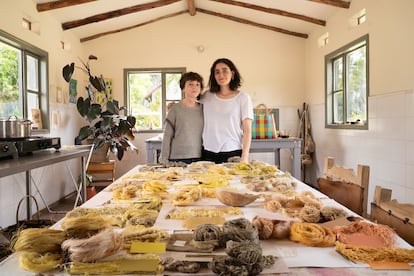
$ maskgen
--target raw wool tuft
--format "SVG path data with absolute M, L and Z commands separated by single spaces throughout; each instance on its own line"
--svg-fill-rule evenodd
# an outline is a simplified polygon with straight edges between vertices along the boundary
M 325 221 L 331 221 L 337 219 L 341 217 L 345 217 L 348 215 L 346 211 L 339 207 L 333 206 L 323 206 L 320 211 L 322 220 Z
M 306 205 L 300 210 L 299 215 L 299 216 L 304 222 L 315 223 L 319 222 L 321 219 L 320 209 L 317 207 L 313 205 Z
M 122 244 L 122 234 L 115 232 L 112 228 L 108 228 L 103 230 L 97 234 L 89 238 L 85 239 L 68 239 L 62 243 L 62 248 L 64 251 L 68 251 L 71 260 L 77 262 L 90 262 L 98 260 L 105 257 L 110 256 L 117 252 L 121 248 Z
M 290 229 L 291 225 L 294 221 L 272 220 L 268 219 L 259 217 L 260 216 L 255 216 L 252 221 L 253 225 L 258 229 L 259 237 L 261 240 L 272 239 L 270 238 L 277 239 L 284 239 L 289 237 Z

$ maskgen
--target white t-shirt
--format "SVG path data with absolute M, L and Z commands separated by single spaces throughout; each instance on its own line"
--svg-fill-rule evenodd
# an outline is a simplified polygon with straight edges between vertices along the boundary
M 247 118 L 253 119 L 253 109 L 250 96 L 246 93 L 241 91 L 234 97 L 227 99 L 221 99 L 214 93 L 207 91 L 201 98 L 204 108 L 204 117 L 203 140 L 204 149 L 215 153 L 232 151 L 242 149 L 242 140 L 243 134 L 242 125 L 242 121 Z

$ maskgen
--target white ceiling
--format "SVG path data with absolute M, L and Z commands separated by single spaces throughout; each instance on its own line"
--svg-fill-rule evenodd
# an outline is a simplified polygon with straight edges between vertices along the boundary
M 303 34 L 309 34 L 316 28 L 321 27 L 321 25 L 294 18 L 269 13 L 235 5 L 221 3 L 216 1 L 206 0 L 193 0 L 195 9 L 201 9 L 250 21 L 252 22 Z M 180 0 L 180 1 L 160 7 L 128 14 L 70 29 L 81 39 L 87 38 L 107 32 L 115 31 L 145 23 L 163 16 L 180 12 L 188 13 L 188 4 L 191 0 Z M 337 11 L 344 8 L 332 5 L 331 2 L 349 2 L 352 0 L 236 0 L 240 3 L 254 5 L 266 8 L 275 9 L 306 16 L 316 19 L 325 21 Z M 77 5 L 45 11 L 41 11 L 41 13 L 47 13 L 54 17 L 58 22 L 63 23 L 87 18 L 98 14 L 153 2 L 163 2 L 152 0 L 100 0 Z M 40 0 L 32 0 L 36 4 L 51 2 L 61 2 L 63 1 Z M 197 21 L 197 15 L 202 12 L 198 10 L 193 17 Z

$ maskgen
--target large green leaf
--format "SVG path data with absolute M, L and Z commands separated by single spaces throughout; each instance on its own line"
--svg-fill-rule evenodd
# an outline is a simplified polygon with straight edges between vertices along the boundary
M 92 121 L 100 117 L 102 110 L 100 105 L 98 104 L 94 104 L 90 105 L 87 115 L 87 117 L 88 121 Z M 89 100 L 88 98 L 87 100 Z

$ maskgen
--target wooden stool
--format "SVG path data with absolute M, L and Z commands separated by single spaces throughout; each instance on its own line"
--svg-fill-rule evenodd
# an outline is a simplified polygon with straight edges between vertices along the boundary
M 114 182 L 115 178 L 115 160 L 109 160 L 109 162 L 101 162 L 97 163 L 93 162 L 90 162 L 87 169 L 87 174 L 94 175 L 92 176 L 99 175 L 105 175 L 106 177 L 99 178 L 93 177 L 92 180 L 92 184 L 95 183 L 110 182 L 110 183 Z

